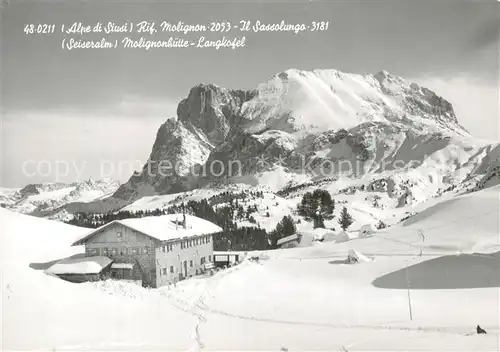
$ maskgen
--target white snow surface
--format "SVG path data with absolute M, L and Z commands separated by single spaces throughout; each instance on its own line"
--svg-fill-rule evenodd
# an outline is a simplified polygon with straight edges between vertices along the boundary
M 198 277 L 180 282 L 176 287 L 148 290 L 133 284 L 113 281 L 81 284 L 73 284 L 45 274 L 33 266 L 42 258 L 48 261 L 75 254 L 75 248 L 69 245 L 82 234 L 82 229 L 14 213 L 0 208 L 1 235 L 0 258 L 2 274 L 2 346 L 4 350 L 39 350 L 218 351 L 222 350 L 303 351 L 396 351 L 494 351 L 499 349 L 499 256 L 490 254 L 500 251 L 500 241 L 498 227 L 500 185 L 474 193 L 467 194 L 433 206 L 409 219 L 404 225 L 395 225 L 366 238 L 354 238 L 344 243 L 317 243 L 310 247 L 251 253 L 267 260 L 249 261 L 206 277 Z M 350 248 L 377 259 L 365 265 L 344 265 Z M 407 284 L 404 271 L 409 268 L 412 321 L 409 317 Z M 474 328 L 479 324 L 487 331 L 488 335 L 477 335 Z M 439 281 L 433 282 L 430 277 L 437 271 L 444 272 Z M 448 284 L 450 288 L 439 288 L 439 284 Z M 425 282 L 429 287 L 418 287 Z
M 341 231 L 337 236 L 335 239 L 335 242 L 338 243 L 346 242 L 350 240 L 351 239 L 348 233 L 344 231 Z
M 295 69 L 289 69 L 274 76 L 266 82 L 259 85 L 259 94 L 253 99 L 243 104 L 241 111 L 242 115 L 247 119 L 246 130 L 250 132 L 255 132 L 265 130 L 275 130 L 298 134 L 305 132 L 313 132 L 331 130 L 348 129 L 367 122 L 379 122 L 400 121 L 404 119 L 405 111 L 403 106 L 408 94 L 417 97 L 422 96 L 422 91 L 400 77 L 392 75 L 387 72 L 380 72 L 374 75 L 363 75 L 348 73 L 330 69 L 319 69 L 311 71 L 306 71 Z M 413 116 L 415 125 L 425 126 L 429 128 L 452 128 L 459 133 L 468 134 L 460 127 L 451 125 L 422 114 L 418 116 Z
M 288 242 L 298 240 L 299 236 L 300 235 L 296 233 L 285 237 L 280 238 L 277 242 L 277 244 L 278 246 Z

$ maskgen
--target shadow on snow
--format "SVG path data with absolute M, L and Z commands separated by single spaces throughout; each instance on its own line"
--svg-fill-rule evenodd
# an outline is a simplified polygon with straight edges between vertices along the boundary
M 422 262 L 408 267 L 408 272 L 411 289 L 458 289 L 487 288 L 500 287 L 500 252 L 492 254 L 470 254 L 450 255 L 437 258 Z M 393 289 L 406 289 L 408 288 L 406 267 L 397 271 L 387 274 L 376 279 L 372 283 L 376 288 Z

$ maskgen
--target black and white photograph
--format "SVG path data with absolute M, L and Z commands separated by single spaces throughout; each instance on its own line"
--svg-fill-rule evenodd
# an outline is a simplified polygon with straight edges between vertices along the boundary
M 0 344 L 1 351 L 312 352 L 414 351 L 500 352 L 500 3 L 495 1 L 299 0 L 0 0 Z

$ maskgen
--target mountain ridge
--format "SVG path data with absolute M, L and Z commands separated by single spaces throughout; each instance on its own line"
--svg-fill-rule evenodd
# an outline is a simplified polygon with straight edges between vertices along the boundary
M 214 84 L 199 84 L 191 88 L 187 97 L 179 102 L 177 116 L 166 120 L 159 128 L 148 159 L 141 171 L 135 173 L 109 197 L 85 204 L 77 203 L 66 206 L 67 211 L 99 212 L 120 209 L 142 198 L 181 193 L 202 188 L 225 187 L 224 185 L 241 183 L 253 186 L 266 186 L 273 192 L 309 181 L 328 179 L 332 182 L 350 185 L 388 183 L 391 189 L 382 189 L 391 200 L 392 207 L 404 207 L 424 202 L 452 187 L 468 189 L 482 179 L 484 185 L 494 184 L 497 174 L 484 165 L 494 159 L 498 152 L 496 145 L 474 139 L 459 123 L 451 103 L 431 90 L 384 71 L 366 75 L 344 73 L 337 70 L 318 70 L 308 71 L 289 69 L 272 76 L 252 90 L 225 89 Z M 237 163 L 237 170 L 229 170 L 230 163 Z M 335 186 L 331 188 L 334 193 L 341 189 Z
M 226 159 L 234 153 L 245 154 L 247 162 L 263 149 L 269 151 L 273 149 L 277 152 L 290 152 L 303 141 L 315 134 L 321 134 L 330 131 L 345 131 L 366 124 L 378 123 L 406 127 L 424 132 L 437 131 L 467 136 L 468 132 L 459 125 L 451 103 L 430 90 L 383 71 L 370 75 L 347 74 L 336 70 L 319 70 L 307 71 L 289 69 L 276 74 L 253 90 L 248 91 L 225 89 L 213 84 L 199 84 L 191 89 L 188 96 L 178 104 L 176 126 L 170 120 L 166 122 L 171 128 L 160 127 L 147 164 L 155 164 L 166 160 L 174 164 L 180 160 L 181 164 L 173 177 L 159 177 L 156 172 L 153 182 L 150 175 L 134 176 L 115 193 L 116 198 L 127 200 L 139 197 L 137 190 L 142 187 L 152 186 L 152 192 L 158 194 L 170 193 L 190 189 L 208 181 L 191 176 L 186 170 L 205 170 L 208 162 L 222 156 Z M 313 118 L 304 118 L 302 111 L 310 108 Z M 244 145 L 247 140 L 255 149 L 247 153 Z M 248 173 L 256 170 L 255 165 L 247 165 Z M 175 153 L 172 141 L 177 141 Z M 164 129 L 171 132 L 159 134 Z M 172 157 L 167 151 L 177 155 Z M 359 143 L 357 149 L 363 149 Z

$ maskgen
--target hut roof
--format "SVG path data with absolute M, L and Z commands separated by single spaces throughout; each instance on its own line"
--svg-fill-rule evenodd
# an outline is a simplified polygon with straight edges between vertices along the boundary
M 57 262 L 46 270 L 46 273 L 59 275 L 62 274 L 98 274 L 113 261 L 109 258 L 104 256 L 93 256 L 91 257 L 87 257 L 69 258 L 63 259 Z

